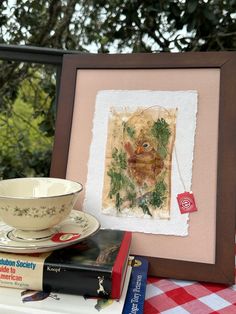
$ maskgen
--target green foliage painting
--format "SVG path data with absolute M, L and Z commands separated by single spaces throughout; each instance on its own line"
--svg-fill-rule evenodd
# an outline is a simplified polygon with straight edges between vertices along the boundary
M 170 201 L 171 191 L 170 187 L 172 151 L 175 138 L 176 109 L 164 109 L 160 107 L 155 109 L 139 109 L 133 113 L 122 112 L 118 112 L 112 109 L 113 114 L 109 121 L 108 134 L 108 138 L 107 143 L 112 143 L 106 147 L 106 170 L 103 198 L 103 207 L 106 209 L 110 207 L 116 209 L 118 215 L 133 215 L 139 217 L 145 216 L 151 218 L 169 218 L 170 212 Z

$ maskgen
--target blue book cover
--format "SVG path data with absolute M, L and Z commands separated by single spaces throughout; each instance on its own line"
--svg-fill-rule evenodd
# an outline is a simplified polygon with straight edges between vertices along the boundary
M 144 257 L 138 256 L 134 256 L 134 258 L 132 262 L 132 271 L 126 298 L 125 303 L 122 314 L 139 314 L 143 313 L 145 297 L 147 280 L 148 266 L 148 262 L 146 258 Z

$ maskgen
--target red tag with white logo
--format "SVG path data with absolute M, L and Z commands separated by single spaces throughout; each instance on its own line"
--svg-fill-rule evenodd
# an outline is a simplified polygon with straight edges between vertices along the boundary
M 177 199 L 179 207 L 181 214 L 193 212 L 198 210 L 197 209 L 194 198 L 193 193 L 187 192 L 185 192 L 177 195 Z
M 79 238 L 80 236 L 80 234 L 76 233 L 57 233 L 53 235 L 51 239 L 54 242 L 66 242 L 75 240 Z

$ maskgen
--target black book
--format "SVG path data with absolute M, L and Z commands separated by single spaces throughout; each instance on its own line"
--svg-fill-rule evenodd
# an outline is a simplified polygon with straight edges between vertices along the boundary
M 48 253 L 32 254 L 24 254 L 0 253 L 0 284 L 1 286 L 25 289 L 39 290 L 81 295 L 108 298 L 119 299 L 121 294 L 126 272 L 131 241 L 131 233 L 117 230 L 99 230 L 96 234 L 83 241 L 72 246 Z

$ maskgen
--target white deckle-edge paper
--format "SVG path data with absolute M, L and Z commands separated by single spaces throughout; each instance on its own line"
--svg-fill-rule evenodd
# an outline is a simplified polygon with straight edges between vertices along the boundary
M 155 91 L 141 90 L 137 91 L 125 90 L 105 90 L 98 92 L 96 99 L 93 127 L 92 139 L 88 163 L 87 181 L 85 187 L 85 197 L 83 205 L 83 211 L 87 212 L 97 217 L 101 224 L 101 228 L 115 229 L 156 234 L 183 236 L 188 236 L 188 226 L 189 214 L 181 214 L 176 199 L 177 194 L 184 192 L 184 188 L 180 178 L 180 173 L 187 191 L 191 191 L 193 157 L 195 132 L 196 126 L 197 102 L 197 91 Z M 108 128 L 108 121 L 111 107 L 120 108 L 124 107 L 128 108 L 132 111 L 139 108 L 146 108 L 154 105 L 166 108 L 178 108 L 176 127 L 176 136 L 175 145 L 172 156 L 171 187 L 171 201 L 170 220 L 163 219 L 141 218 L 113 216 L 102 213 L 102 198 L 104 174 L 106 145 Z

